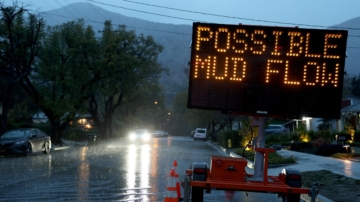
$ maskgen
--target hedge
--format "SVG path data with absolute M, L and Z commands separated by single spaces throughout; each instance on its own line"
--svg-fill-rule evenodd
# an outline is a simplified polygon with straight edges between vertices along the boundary
M 217 133 L 217 140 L 220 146 L 224 147 L 225 148 L 229 148 L 228 145 L 228 141 L 230 138 L 231 142 L 231 148 L 236 148 L 241 147 L 241 144 L 242 136 L 240 136 L 238 131 L 232 131 L 226 130 L 228 131 L 221 131 Z

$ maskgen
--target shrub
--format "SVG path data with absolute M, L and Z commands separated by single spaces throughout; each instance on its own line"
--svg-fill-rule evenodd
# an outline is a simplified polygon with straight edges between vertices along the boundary
M 284 157 L 275 152 L 271 152 L 273 153 L 269 153 L 268 162 L 270 164 L 281 164 L 294 163 L 296 162 L 293 156 L 289 157 Z M 244 155 L 243 157 L 249 160 L 254 162 L 255 152 L 251 150 L 245 150 Z M 237 148 L 235 151 L 236 154 L 241 155 L 242 155 L 243 148 Z
M 317 134 L 317 138 L 322 138 L 325 140 L 323 141 L 330 142 L 333 140 L 334 140 L 334 136 L 335 136 L 332 132 L 328 131 L 318 131 Z
M 355 131 L 353 139 L 354 142 L 360 142 L 360 131 Z
M 290 133 L 290 140 L 292 141 L 296 141 L 294 142 L 299 141 L 300 141 L 300 137 L 299 134 L 295 133 Z
M 355 147 L 360 147 L 360 142 L 354 142 L 350 144 L 350 146 Z
M 296 163 L 296 162 L 293 156 L 288 157 L 284 157 L 275 152 L 273 153 L 269 153 L 269 162 L 267 163 L 272 164 L 281 164 Z
M 323 137 L 320 137 L 312 141 L 313 148 L 314 147 L 319 147 L 319 146 L 324 144 L 325 143 L 329 143 L 331 142 L 327 142 Z
M 242 156 L 247 159 L 253 161 L 254 159 L 254 151 L 252 150 L 245 150 L 244 153 L 244 157 L 242 153 L 244 148 L 245 147 L 240 147 L 238 148 L 234 151 L 234 152 L 239 155 Z
M 347 153 L 347 150 L 342 145 L 338 144 L 333 144 L 325 143 L 321 145 L 315 150 L 315 154 L 317 155 L 326 156 L 330 156 L 336 153 Z M 349 148 L 348 148 L 349 150 L 351 149 Z
M 317 133 L 314 131 L 312 130 L 308 132 L 309 141 L 313 141 L 317 139 L 318 137 Z
M 232 148 L 236 148 L 241 146 L 241 144 L 242 136 L 240 136 L 238 131 L 221 131 L 217 133 L 217 138 L 219 145 L 225 148 L 228 148 L 228 140 L 231 139 Z
M 289 134 L 287 134 L 281 133 L 283 134 L 266 135 L 265 138 L 265 147 L 270 147 L 274 145 L 290 146 L 291 142 L 291 138 Z
M 276 143 L 281 142 L 281 140 L 280 135 L 267 135 L 265 136 L 266 142 L 267 143 Z
M 87 140 L 86 134 L 87 136 L 87 131 L 77 128 L 72 128 L 68 129 L 68 130 L 64 132 L 64 137 L 69 140 L 76 141 L 83 141 Z
M 313 148 L 312 143 L 306 142 L 295 142 L 290 145 L 290 150 L 295 151 L 305 152 L 308 153 L 312 153 Z

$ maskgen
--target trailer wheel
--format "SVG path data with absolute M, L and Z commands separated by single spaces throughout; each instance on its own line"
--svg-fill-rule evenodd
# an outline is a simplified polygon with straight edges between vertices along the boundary
M 194 202 L 203 202 L 204 193 L 204 189 L 199 187 L 192 187 L 191 192 L 191 201 Z
M 300 194 L 289 194 L 285 195 L 281 198 L 284 199 L 281 201 L 286 202 L 300 202 Z
M 284 174 L 286 178 L 285 181 L 288 186 L 293 187 L 301 188 L 302 184 L 301 177 L 299 170 L 290 168 L 285 168 L 282 170 L 282 174 Z M 300 194 L 286 193 L 288 194 L 284 194 L 282 198 L 283 198 L 283 202 L 300 202 Z

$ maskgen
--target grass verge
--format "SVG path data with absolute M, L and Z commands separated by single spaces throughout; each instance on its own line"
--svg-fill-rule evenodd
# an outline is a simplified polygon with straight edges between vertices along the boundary
M 291 156 L 292 157 L 284 157 L 280 155 L 275 152 L 273 153 L 269 153 L 269 159 L 268 164 L 287 164 L 296 163 L 295 158 Z M 247 159 L 254 162 L 254 158 L 255 156 L 254 154 L 255 152 L 251 150 L 245 150 L 244 156 L 242 153 L 243 149 L 244 148 L 237 148 L 235 151 L 235 153 L 241 156 L 242 156 Z
M 337 153 L 333 155 L 330 157 L 341 159 L 357 158 L 360 158 L 360 154 L 356 153 Z
M 323 195 L 333 201 L 360 201 L 360 180 L 355 179 L 347 177 L 342 175 L 336 174 L 328 170 L 321 170 L 317 171 L 311 171 L 301 172 L 302 182 L 302 187 L 312 188 L 313 183 L 317 183 L 317 186 L 319 190 L 319 194 Z

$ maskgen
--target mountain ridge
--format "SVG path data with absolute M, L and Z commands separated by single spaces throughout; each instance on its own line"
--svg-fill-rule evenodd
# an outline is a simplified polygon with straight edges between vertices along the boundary
M 135 30 L 137 34 L 151 35 L 157 43 L 161 44 L 165 48 L 159 56 L 159 62 L 165 67 L 169 68 L 169 76 L 163 74 L 161 79 L 161 83 L 174 83 L 174 85 L 181 85 L 186 78 L 186 74 L 184 74 L 184 68 L 188 67 L 188 62 L 190 59 L 190 52 L 189 45 L 191 41 L 192 26 L 188 25 L 182 25 L 168 24 L 124 16 L 119 13 L 108 11 L 100 7 L 86 3 L 81 2 L 68 5 L 58 9 L 47 11 L 43 15 L 47 25 L 51 26 L 61 24 L 65 22 L 82 18 L 84 19 L 86 23 L 92 26 L 95 32 L 100 32 L 103 28 L 105 20 L 111 20 L 115 30 L 119 25 L 125 25 L 130 30 Z M 65 17 L 63 16 L 75 16 L 73 17 Z

